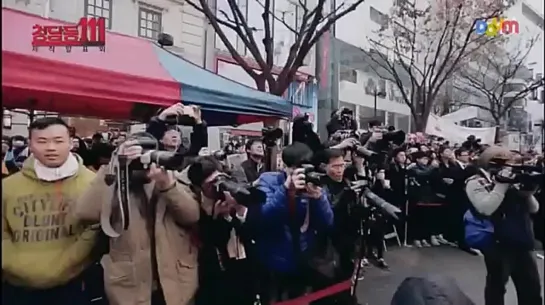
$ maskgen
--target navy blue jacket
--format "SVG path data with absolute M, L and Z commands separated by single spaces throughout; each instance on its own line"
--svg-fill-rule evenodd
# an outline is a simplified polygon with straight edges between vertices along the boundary
M 286 273 L 294 272 L 298 268 L 294 251 L 294 246 L 292 242 L 292 235 L 290 229 L 290 225 L 293 221 L 291 217 L 296 217 L 296 224 L 300 227 L 303 225 L 308 204 L 309 206 L 309 226 L 307 230 L 300 235 L 300 246 L 301 252 L 306 251 L 312 242 L 316 231 L 321 231 L 329 229 L 333 226 L 333 213 L 327 196 L 324 190 L 320 199 L 311 199 L 303 196 L 296 196 L 296 215 L 291 215 L 288 206 L 288 192 L 284 185 L 286 177 L 285 173 L 273 172 L 266 172 L 259 177 L 258 188 L 266 194 L 266 201 L 261 210 L 262 221 L 260 223 L 260 227 L 258 241 L 258 254 L 261 261 L 268 269 L 275 272 Z

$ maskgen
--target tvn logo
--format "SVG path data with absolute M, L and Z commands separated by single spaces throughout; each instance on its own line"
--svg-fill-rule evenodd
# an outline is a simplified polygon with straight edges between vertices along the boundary
M 510 20 L 503 18 L 494 18 L 490 20 L 478 20 L 475 25 L 475 33 L 479 35 L 485 35 L 490 37 L 494 37 L 498 35 L 502 35 L 519 34 L 519 22 L 515 20 Z

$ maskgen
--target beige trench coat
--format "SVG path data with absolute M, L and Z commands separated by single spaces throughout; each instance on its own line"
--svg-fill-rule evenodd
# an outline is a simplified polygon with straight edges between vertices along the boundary
M 160 282 L 167 305 L 184 305 L 191 304 L 198 285 L 197 264 L 198 248 L 192 244 L 190 229 L 196 224 L 199 218 L 199 205 L 187 187 L 179 183 L 175 187 L 165 192 L 157 192 L 155 232 L 157 265 Z M 152 274 L 150 240 L 146 225 L 145 213 L 139 212 L 144 202 L 131 194 L 131 203 L 130 222 L 128 230 L 117 229 L 120 225 L 112 224 L 122 236 L 115 238 L 110 238 L 110 253 L 103 256 L 101 263 L 104 269 L 104 280 L 106 293 L 110 305 L 150 305 L 152 290 Z M 76 216 L 83 220 L 98 222 L 100 218 L 102 203 L 106 200 L 112 200 L 113 186 L 107 186 L 104 181 L 104 169 L 101 169 L 88 189 L 78 201 L 75 210 Z M 149 199 L 155 187 L 151 184 L 144 187 Z

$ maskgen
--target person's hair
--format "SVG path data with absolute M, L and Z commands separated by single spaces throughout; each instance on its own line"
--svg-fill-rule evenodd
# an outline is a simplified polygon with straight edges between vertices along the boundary
M 393 157 L 391 158 L 397 158 L 398 155 L 403 152 L 404 153 L 406 154 L 406 152 L 403 148 L 399 147 L 401 148 L 395 148 L 392 152 L 391 156 Z
M 325 164 L 327 164 L 333 159 L 339 158 L 340 157 L 344 157 L 344 153 L 342 150 L 333 148 L 328 148 L 323 151 L 322 159 L 321 162 Z
M 67 131 L 68 134 L 69 132 L 69 125 L 62 119 L 58 117 L 43 117 L 45 118 L 41 118 L 37 119 L 30 123 L 28 128 L 29 132 L 29 137 L 31 136 L 33 131 L 36 130 L 43 130 L 51 126 L 58 125 L 60 125 L 66 127 Z
M 456 157 L 460 157 L 463 152 L 467 152 L 469 156 L 469 150 L 463 147 L 459 147 L 461 148 L 455 150 L 454 152 Z
M 306 144 L 298 142 L 294 142 L 283 149 L 281 157 L 283 162 L 287 167 L 291 167 L 300 165 L 303 163 L 312 161 L 313 152 Z
M 9 142 L 12 143 L 15 141 L 21 141 L 26 142 L 26 138 L 24 136 L 20 135 L 16 135 L 12 137 L 11 138 Z
M 393 126 L 389 126 L 387 130 L 389 131 L 387 132 L 392 132 L 396 130 L 397 129 Z
M 187 173 L 187 176 L 191 183 L 196 186 L 200 186 L 210 175 L 216 171 L 222 171 L 222 166 L 220 162 L 213 156 L 200 156 L 195 159 L 189 166 Z
M 103 139 L 103 135 L 100 133 L 95 133 L 94 135 L 93 133 L 92 140 L 98 139 L 101 140 Z
M 450 150 L 451 148 L 445 145 L 444 145 L 440 147 L 438 151 L 439 156 L 441 156 L 444 152 L 444 151 L 448 149 Z
M 378 120 L 372 120 L 368 123 L 368 127 L 371 128 L 373 128 L 381 125 L 381 122 Z
M 263 141 L 260 139 L 250 139 L 246 142 L 245 147 L 245 151 L 251 150 L 252 145 L 254 145 L 256 143 L 260 143 Z
M 110 158 L 115 149 L 115 147 L 109 143 L 99 143 L 93 147 L 91 151 L 93 154 L 97 159 L 102 158 Z

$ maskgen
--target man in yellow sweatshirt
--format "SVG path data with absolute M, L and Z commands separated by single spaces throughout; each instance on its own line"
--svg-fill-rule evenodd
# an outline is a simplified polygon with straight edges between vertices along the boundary
M 86 292 L 83 273 L 92 263 L 93 259 L 91 253 L 95 245 L 98 231 L 90 228 L 72 216 L 71 212 L 76 200 L 85 190 L 96 175 L 82 165 L 81 159 L 70 153 L 71 142 L 67 125 L 61 118 L 42 118 L 31 123 L 29 127 L 31 156 L 24 162 L 22 171 L 2 180 L 2 269 L 3 275 L 2 304 L 27 305 L 45 304 L 50 305 L 75 305 L 90 304 L 90 299 Z

